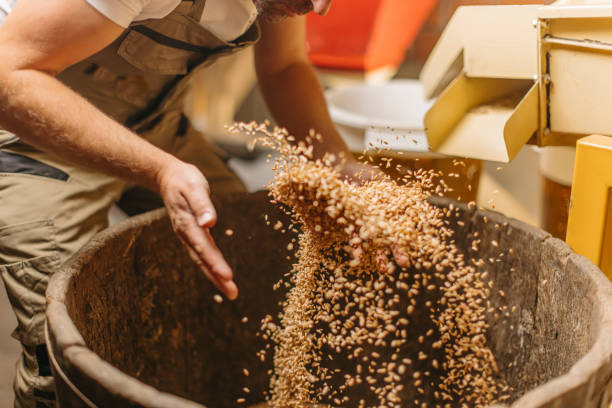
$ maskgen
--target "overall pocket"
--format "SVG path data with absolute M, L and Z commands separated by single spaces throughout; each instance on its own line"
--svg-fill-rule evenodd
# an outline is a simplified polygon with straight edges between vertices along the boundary
M 18 326 L 12 336 L 27 346 L 34 346 L 44 343 L 45 301 L 45 293 L 49 278 L 60 265 L 59 254 L 55 240 L 55 226 L 51 220 L 38 220 L 0 228 L 0 275 L 4 283 L 9 299 L 18 321 Z

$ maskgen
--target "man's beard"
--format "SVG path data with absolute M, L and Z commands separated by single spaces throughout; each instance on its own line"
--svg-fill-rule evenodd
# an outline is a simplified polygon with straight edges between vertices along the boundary
M 269 21 L 279 21 L 289 16 L 287 15 L 284 5 L 294 11 L 296 15 L 303 15 L 312 11 L 312 3 L 308 0 L 253 0 L 258 12 L 258 16 L 263 19 Z

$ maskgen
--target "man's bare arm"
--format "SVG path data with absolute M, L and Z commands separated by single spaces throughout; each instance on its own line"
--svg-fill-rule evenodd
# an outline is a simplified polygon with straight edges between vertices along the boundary
M 287 18 L 280 22 L 262 22 L 262 40 L 256 45 L 255 60 L 259 84 L 268 106 L 277 122 L 297 138 L 304 139 L 312 127 L 325 138 L 323 142 L 315 145 L 315 156 L 320 157 L 326 152 L 348 154 L 348 149 L 335 128 L 327 111 L 326 104 L 318 78 L 308 59 L 305 48 L 305 17 Z
M 103 48 L 115 39 L 124 30 L 99 13 L 83 0 L 49 0 L 42 2 L 34 0 L 23 0 L 18 2 L 13 11 L 0 28 L 0 60 L 4 61 L 0 68 L 0 125 L 17 134 L 26 142 L 64 157 L 74 162 L 85 165 L 155 188 L 155 172 L 168 160 L 165 154 L 159 152 L 105 115 L 52 76 Z M 148 153 L 148 157 L 138 154 L 139 150 Z
M 255 47 L 255 61 L 259 84 L 268 106 L 277 122 L 284 127 L 299 140 L 304 140 L 312 128 L 324 138 L 321 142 L 314 140 L 314 158 L 322 158 L 326 152 L 333 153 L 338 159 L 341 155 L 346 160 L 341 172 L 347 177 L 355 181 L 360 181 L 373 177 L 379 171 L 355 161 L 331 120 L 321 86 L 317 76 L 308 59 L 305 47 L 305 17 L 296 17 L 277 22 L 262 22 L 262 39 Z
M 209 197 L 207 181 L 195 167 L 182 162 L 145 141 L 105 115 L 52 76 L 57 73 L 99 51 L 119 36 L 123 29 L 105 17 L 83 0 L 20 0 L 0 28 L 0 126 L 16 134 L 26 142 L 73 162 L 139 183 L 160 192 L 168 209 L 177 234 L 185 244 L 194 260 L 214 284 L 230 298 L 237 296 L 237 289 L 232 280 L 232 272 L 213 242 L 208 230 L 216 222 L 216 214 Z

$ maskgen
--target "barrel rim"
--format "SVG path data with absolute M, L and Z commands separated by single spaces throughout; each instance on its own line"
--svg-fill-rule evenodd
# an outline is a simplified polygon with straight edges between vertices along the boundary
M 99 233 L 88 243 L 67 260 L 61 268 L 51 277 L 46 295 L 47 301 L 47 323 L 51 345 L 47 344 L 48 351 L 52 353 L 57 349 L 56 357 L 59 365 L 68 375 L 74 370 L 87 375 L 103 389 L 114 394 L 119 390 L 121 395 L 129 400 L 147 407 L 190 408 L 203 408 L 204 406 L 187 400 L 173 394 L 162 392 L 121 371 L 89 349 L 68 314 L 65 304 L 65 294 L 74 276 L 78 275 L 80 267 L 94 257 L 97 249 L 109 240 L 136 228 L 141 230 L 149 225 L 167 218 L 167 211 L 162 208 L 130 218 Z M 512 408 L 523 408 L 537 406 L 551 400 L 558 398 L 570 390 L 570 385 L 582 385 L 589 376 L 594 382 L 596 371 L 602 369 L 602 362 L 612 362 L 612 284 L 598 267 L 585 257 L 574 253 L 567 244 L 538 228 L 495 211 L 479 209 L 469 210 L 467 205 L 448 199 L 433 196 L 430 201 L 435 205 L 442 206 L 453 205 L 471 213 L 472 217 L 487 217 L 492 222 L 505 222 L 514 228 L 531 233 L 538 239 L 554 243 L 570 254 L 566 261 L 576 262 L 592 280 L 595 287 L 596 303 L 601 315 L 601 325 L 591 348 L 572 366 L 568 372 L 528 391 L 510 406 Z M 591 384 L 588 392 L 593 392 L 596 388 Z M 121 387 L 111 387 L 112 384 L 121 384 Z
M 87 347 L 83 338 L 69 316 L 65 303 L 65 295 L 73 276 L 78 275 L 80 267 L 96 256 L 97 249 L 104 245 L 104 243 L 136 228 L 141 229 L 167 218 L 167 211 L 163 208 L 132 217 L 110 227 L 96 235 L 92 240 L 70 257 L 62 267 L 51 277 L 46 294 L 47 308 L 46 312 L 49 341 L 47 345 L 48 352 L 55 355 L 57 364 L 70 381 L 71 375 L 80 374 L 80 377 L 89 378 L 104 391 L 123 397 L 128 400 L 145 407 L 190 408 L 206 408 L 202 405 L 172 394 L 163 392 L 119 370 Z M 93 401 L 92 396 L 82 392 L 85 396 Z

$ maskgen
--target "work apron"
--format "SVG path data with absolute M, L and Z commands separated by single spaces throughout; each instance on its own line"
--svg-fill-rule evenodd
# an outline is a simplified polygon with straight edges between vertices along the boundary
M 49 278 L 63 261 L 107 225 L 108 210 L 130 186 L 124 181 L 67 162 L 49 153 L 42 152 L 22 142 L 13 134 L 0 130 L 0 272 L 19 325 L 12 335 L 22 343 L 23 353 L 17 365 L 14 386 L 16 397 L 14 406 L 22 408 L 53 407 L 55 399 L 53 383 L 44 342 L 45 292 Z M 227 167 L 221 152 L 193 128 L 183 113 L 183 102 L 191 79 L 221 56 L 231 54 L 257 41 L 260 32 L 256 23 L 244 34 L 233 42 L 224 42 L 199 25 L 206 0 L 184 1 L 166 18 L 135 22 L 115 41 L 105 49 L 59 74 L 57 78 L 78 93 L 106 114 L 160 148 L 199 167 L 208 180 L 213 194 L 222 194 L 245 190 L 243 184 Z M 136 204 L 128 203 L 135 212 L 160 205 L 159 197 L 154 197 L 148 202 L 137 202 L 144 195 L 136 194 Z

